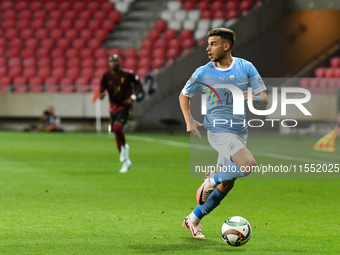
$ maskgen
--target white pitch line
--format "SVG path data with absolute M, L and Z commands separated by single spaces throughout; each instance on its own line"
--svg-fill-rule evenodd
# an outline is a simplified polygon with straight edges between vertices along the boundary
M 145 137 L 135 136 L 128 135 L 129 139 L 136 140 L 138 140 L 153 143 L 163 144 L 182 147 L 202 149 L 206 150 L 210 150 L 213 149 L 209 146 L 205 145 L 191 145 L 187 143 L 171 141 L 169 140 L 164 140 Z M 264 156 L 272 158 L 288 160 L 293 160 L 306 163 L 314 162 L 321 163 L 328 163 L 337 164 L 340 162 L 335 162 L 322 160 L 313 158 L 314 159 L 308 158 L 303 158 L 290 156 L 271 153 L 261 152 L 255 152 L 251 154 L 260 156 Z

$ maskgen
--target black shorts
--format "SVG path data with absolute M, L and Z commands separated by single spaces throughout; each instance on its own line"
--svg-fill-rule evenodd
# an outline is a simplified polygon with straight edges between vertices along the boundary
M 114 122 L 117 121 L 124 125 L 127 122 L 131 115 L 131 108 L 127 107 L 115 113 L 112 113 L 110 114 L 111 118 L 111 127 L 113 127 Z

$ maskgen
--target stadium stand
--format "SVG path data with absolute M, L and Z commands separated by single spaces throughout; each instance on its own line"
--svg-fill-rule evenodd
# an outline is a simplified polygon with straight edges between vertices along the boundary
M 135 71 L 138 75 L 143 76 L 151 71 L 156 73 L 165 66 L 174 62 L 177 58 L 186 54 L 198 44 L 210 28 L 222 25 L 248 13 L 251 9 L 261 5 L 262 1 L 258 0 L 241 0 L 219 1 L 199 0 L 163 1 L 165 8 L 153 18 L 152 26 L 147 30 L 144 37 L 137 43 L 141 47 L 107 47 L 106 39 L 110 39 L 108 35 L 116 32 L 115 28 L 124 16 L 128 15 L 131 7 L 144 4 L 133 0 L 65 1 L 1 1 L 2 22 L 0 30 L 3 36 L 0 40 L 0 50 L 4 53 L 0 66 L 0 92 L 84 92 L 91 91 L 107 66 L 107 55 L 116 53 L 121 55 L 124 66 Z M 85 84 L 93 81 L 95 84 Z

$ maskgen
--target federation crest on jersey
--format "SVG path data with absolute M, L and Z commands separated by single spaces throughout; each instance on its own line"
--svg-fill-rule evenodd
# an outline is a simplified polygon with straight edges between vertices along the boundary
M 228 150 L 230 151 L 234 150 L 235 146 L 233 143 L 230 143 L 228 146 Z
M 230 75 L 229 78 L 232 82 L 233 81 L 235 77 L 233 76 L 235 75 Z

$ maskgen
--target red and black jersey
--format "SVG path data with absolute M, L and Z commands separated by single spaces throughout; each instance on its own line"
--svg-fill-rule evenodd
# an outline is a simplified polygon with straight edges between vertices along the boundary
M 140 81 L 138 76 L 134 74 L 131 70 L 125 69 L 120 69 L 119 73 L 115 74 L 110 70 L 104 73 L 100 85 L 100 92 L 107 90 L 109 95 L 110 105 L 110 113 L 115 113 L 127 107 L 123 104 L 123 101 L 130 98 L 133 89 L 133 85 L 138 85 Z

